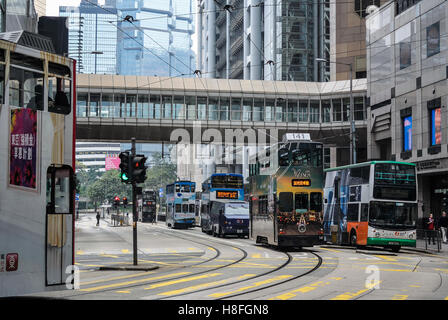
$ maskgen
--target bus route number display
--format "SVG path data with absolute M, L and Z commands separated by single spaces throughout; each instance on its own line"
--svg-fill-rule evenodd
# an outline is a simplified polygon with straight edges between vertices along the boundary
M 220 190 L 216 191 L 216 198 L 219 199 L 238 199 L 238 191 L 218 191 Z
M 292 182 L 292 186 L 295 187 L 306 187 L 311 186 L 311 179 L 293 179 Z

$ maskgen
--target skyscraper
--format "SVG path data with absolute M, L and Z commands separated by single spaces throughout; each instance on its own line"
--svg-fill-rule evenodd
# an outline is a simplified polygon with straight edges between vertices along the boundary
M 117 36 L 117 28 L 112 23 L 117 22 L 117 10 L 113 7 L 99 7 L 95 1 L 88 2 L 83 0 L 79 7 L 60 6 L 59 11 L 59 16 L 69 17 L 69 56 L 77 61 L 77 72 L 85 73 L 116 74 Z
M 198 68 L 210 77 L 262 80 L 329 81 L 329 66 L 317 63 L 315 58 L 329 58 L 330 32 L 329 1 L 317 1 L 269 0 L 264 1 L 258 0 L 199 0 L 198 29 Z
M 154 75 L 163 76 L 192 75 L 195 69 L 195 58 L 192 49 L 193 20 L 191 0 L 155 0 L 151 1 L 131 0 L 117 0 L 116 5 L 122 17 L 129 17 L 118 22 L 118 34 L 117 73 L 125 75 Z

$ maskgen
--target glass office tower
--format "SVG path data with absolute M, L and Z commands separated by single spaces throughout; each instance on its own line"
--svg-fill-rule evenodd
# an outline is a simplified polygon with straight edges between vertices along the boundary
M 118 73 L 123 75 L 176 76 L 183 74 L 192 75 L 195 69 L 195 56 L 192 50 L 193 18 L 191 0 L 116 0 L 116 6 L 122 17 L 130 16 L 129 21 L 125 20 L 118 23 L 119 29 L 118 41 L 117 68 Z
M 116 74 L 117 36 L 117 27 L 110 22 L 116 23 L 117 19 L 117 10 L 112 7 L 102 7 L 96 6 L 88 2 L 82 1 L 79 7 L 67 6 L 63 6 L 59 7 L 59 16 L 68 17 L 69 35 L 69 57 L 77 60 L 77 73 Z

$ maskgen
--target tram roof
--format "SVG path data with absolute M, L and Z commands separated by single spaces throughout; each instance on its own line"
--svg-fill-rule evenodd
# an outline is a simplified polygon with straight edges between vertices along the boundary
M 367 162 L 360 163 L 348 165 L 332 168 L 324 169 L 324 172 L 327 172 L 340 170 L 344 169 L 360 167 L 367 166 L 373 164 L 385 164 L 389 163 L 390 164 L 400 164 L 414 166 L 415 168 L 416 164 L 407 162 L 391 161 L 369 161 Z

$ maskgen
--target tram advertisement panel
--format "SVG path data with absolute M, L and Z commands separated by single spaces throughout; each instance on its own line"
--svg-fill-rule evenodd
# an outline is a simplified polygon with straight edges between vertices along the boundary
M 10 137 L 10 184 L 21 187 L 36 189 L 37 157 L 37 145 L 36 141 L 37 137 L 37 110 L 21 108 L 11 110 Z

